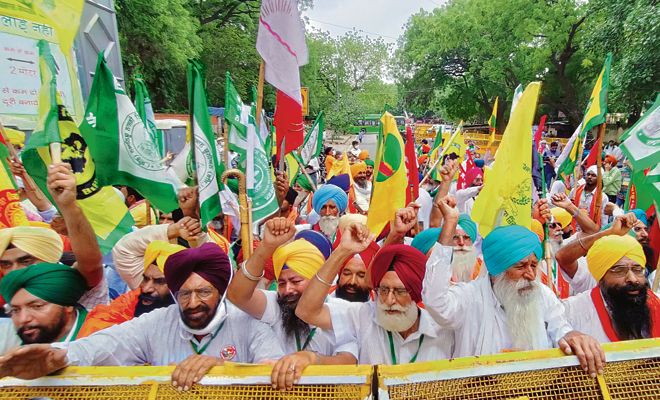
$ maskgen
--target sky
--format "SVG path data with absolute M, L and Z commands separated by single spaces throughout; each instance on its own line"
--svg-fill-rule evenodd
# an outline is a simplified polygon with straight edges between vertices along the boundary
M 332 36 L 341 36 L 355 27 L 362 34 L 373 38 L 382 37 L 385 42 L 395 44 L 398 37 L 404 32 L 403 27 L 410 16 L 422 9 L 430 11 L 447 1 L 445 0 L 314 0 L 313 7 L 303 12 L 303 16 L 308 18 L 308 27 L 317 28 L 325 31 L 329 31 Z

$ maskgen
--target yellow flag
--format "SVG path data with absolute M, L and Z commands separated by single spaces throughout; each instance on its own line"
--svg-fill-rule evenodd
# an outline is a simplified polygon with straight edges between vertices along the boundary
M 463 132 L 463 121 L 461 120 L 455 132 L 452 136 L 449 143 L 448 142 L 447 147 L 445 154 L 449 154 L 454 153 L 459 156 L 458 161 L 459 164 L 462 163 L 465 157 L 467 148 L 464 137 Z
M 377 152 L 375 165 L 372 198 L 368 212 L 367 225 L 371 232 L 379 234 L 386 225 L 394 216 L 396 210 L 405 207 L 406 189 L 408 182 L 407 173 L 404 160 L 404 144 L 397 127 L 396 120 L 389 112 L 385 112 L 381 118 L 381 129 L 382 135 L 381 144 Z
M 352 178 L 350 169 L 350 165 L 348 161 L 348 154 L 344 153 L 341 160 L 335 160 L 331 168 L 327 173 L 326 177 L 326 181 L 330 179 L 335 176 L 346 174 L 350 177 L 351 184 L 352 182 Z
M 488 123 L 490 127 L 490 135 L 487 147 L 491 147 L 495 140 L 496 128 L 496 124 L 497 124 L 496 120 L 498 107 L 498 97 L 496 97 L 491 115 L 488 121 Z
M 492 167 L 485 167 L 484 178 L 484 185 L 474 204 L 471 214 L 472 219 L 478 224 L 480 234 L 484 237 L 496 227 L 503 225 L 518 225 L 531 228 L 532 186 L 531 164 L 532 126 L 541 85 L 540 82 L 532 82 L 527 86 L 518 103 L 504 132 L 502 140 L 498 148 L 497 156 Z

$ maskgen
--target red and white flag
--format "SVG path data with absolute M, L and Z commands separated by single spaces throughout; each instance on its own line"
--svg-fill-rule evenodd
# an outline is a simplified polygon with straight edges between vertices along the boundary
M 468 152 L 465 161 L 459 165 L 459 174 L 457 182 L 457 189 L 464 189 L 468 187 L 467 182 L 467 175 L 466 177 L 467 172 L 476 166 L 473 159 L 472 154 L 469 150 Z
M 305 40 L 304 28 L 296 0 L 262 0 L 256 46 L 265 64 L 265 80 L 274 86 L 277 90 L 274 123 L 276 129 L 278 158 L 282 144 L 285 139 L 285 150 L 282 156 L 294 150 L 303 144 L 304 138 L 304 129 L 302 111 L 302 98 L 300 88 L 299 67 L 308 63 L 308 52 Z

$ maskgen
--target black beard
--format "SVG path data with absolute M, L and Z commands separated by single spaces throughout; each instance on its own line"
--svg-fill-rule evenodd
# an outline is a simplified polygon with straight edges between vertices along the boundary
M 295 315 L 295 310 L 301 295 L 292 295 L 278 296 L 277 302 L 280 308 L 282 319 L 282 324 L 287 337 L 297 334 L 301 337 L 305 337 L 310 331 L 310 326 Z
M 337 286 L 336 291 L 336 297 L 346 300 L 350 302 L 367 302 L 369 299 L 370 291 L 369 289 L 357 286 L 357 285 L 348 284 L 343 286 Z M 350 293 L 346 291 L 347 287 L 351 287 L 356 293 Z
M 169 292 L 164 299 L 163 299 L 158 296 L 153 296 L 143 293 L 139 295 L 137 304 L 134 313 L 134 317 L 139 317 L 140 315 L 148 313 L 156 309 L 168 306 L 174 304 L 174 300 Z M 152 304 L 148 305 L 143 304 L 142 299 L 147 299 L 152 301 Z
M 622 286 L 605 287 L 605 291 L 603 296 L 610 310 L 614 328 L 618 334 L 621 340 L 641 339 L 649 336 L 651 324 L 650 312 L 647 305 L 647 299 L 648 283 L 642 284 L 629 284 Z M 627 291 L 639 290 L 639 294 L 632 296 L 627 293 Z
M 67 323 L 65 312 L 62 311 L 58 320 L 52 327 L 30 325 L 24 326 L 17 330 L 17 334 L 21 339 L 23 344 L 44 344 L 53 343 L 62 332 Z M 32 339 L 23 335 L 24 330 L 28 328 L 32 328 L 35 327 L 39 328 L 39 332 L 36 338 Z M 75 330 L 75 326 L 71 328 Z

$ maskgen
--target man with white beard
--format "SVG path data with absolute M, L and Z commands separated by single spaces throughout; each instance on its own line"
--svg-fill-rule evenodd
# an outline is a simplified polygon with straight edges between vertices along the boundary
M 576 354 L 582 367 L 593 376 L 602 372 L 605 356 L 596 339 L 573 330 L 567 321 L 561 303 L 549 289 L 536 281 L 536 267 L 542 256 L 541 244 L 536 235 L 527 228 L 512 225 L 495 228 L 483 241 L 482 249 L 489 278 L 453 285 L 449 284 L 452 249 L 448 246 L 437 246 L 428 260 L 422 295 L 426 308 L 439 325 L 455 331 L 455 357 L 492 354 L 508 350 L 528 350 L 560 347 L 566 354 Z M 441 211 L 445 220 L 443 229 L 454 229 L 458 219 L 458 211 L 448 205 L 451 200 L 446 198 L 441 204 Z
M 351 173 L 354 181 L 353 189 L 354 195 L 354 204 L 357 210 L 361 214 L 366 214 L 369 208 L 369 204 L 372 190 L 372 183 L 367 178 L 366 174 L 367 166 L 365 162 L 360 161 L 350 166 Z
M 333 249 L 337 246 L 340 240 L 340 234 L 338 231 L 339 221 L 339 217 L 345 212 L 348 205 L 348 196 L 342 189 L 337 186 L 330 184 L 325 184 L 315 192 L 312 201 L 313 210 L 320 216 L 318 223 L 312 226 L 312 229 L 323 233 L 333 245 Z
M 358 363 L 363 364 L 379 364 L 392 365 L 450 358 L 453 351 L 453 333 L 435 323 L 427 311 L 416 305 L 420 300 L 424 270 L 425 256 L 413 247 L 402 244 L 387 245 L 377 253 L 370 265 L 369 271 L 376 294 L 376 300 L 365 303 L 349 303 L 341 304 L 325 302 L 325 293 L 346 260 L 367 248 L 374 238 L 364 225 L 353 224 L 343 232 L 341 243 L 317 273 L 300 300 L 295 313 L 303 320 L 322 329 L 333 330 L 338 344 L 357 339 L 359 348 Z M 445 242 L 450 243 L 452 237 L 446 236 Z

